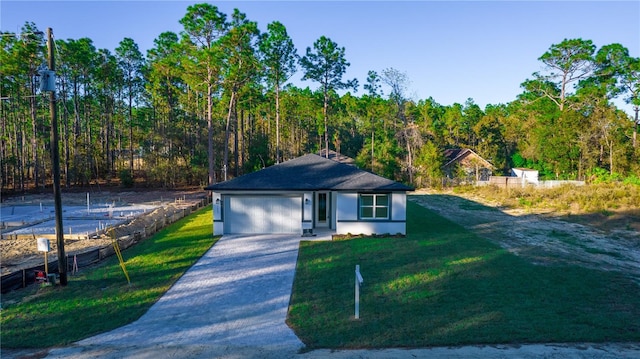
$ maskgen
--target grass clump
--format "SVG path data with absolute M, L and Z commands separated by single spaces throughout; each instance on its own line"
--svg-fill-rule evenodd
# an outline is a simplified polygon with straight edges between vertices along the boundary
M 153 236 L 123 252 L 126 267 L 131 279 L 131 286 L 127 281 L 117 259 L 113 256 L 94 267 L 84 270 L 79 275 L 70 277 L 67 286 L 43 287 L 32 286 L 24 290 L 16 291 L 2 297 L 1 339 L 3 348 L 39 348 L 68 344 L 96 334 L 114 329 L 134 321 L 144 314 L 216 241 L 212 234 L 210 207 L 206 207 L 158 232 Z
M 291 301 L 288 323 L 309 348 L 360 348 L 415 347 L 503 343 L 640 341 L 640 286 L 621 275 L 573 266 L 546 266 L 534 265 L 424 208 L 408 202 L 407 236 L 403 238 L 363 238 L 333 242 L 302 242 Z M 361 291 L 360 320 L 354 320 L 354 268 L 359 263 L 365 281 Z

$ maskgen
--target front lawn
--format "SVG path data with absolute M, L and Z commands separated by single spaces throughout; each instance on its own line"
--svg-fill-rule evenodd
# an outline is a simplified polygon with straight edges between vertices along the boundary
M 365 238 L 326 242 L 302 242 L 292 296 L 288 322 L 308 348 L 365 348 L 442 346 L 466 344 L 576 342 L 615 342 L 640 341 L 640 285 L 619 274 L 570 266 L 535 265 L 414 203 L 408 202 L 407 238 Z M 354 320 L 354 272 L 356 264 L 360 264 L 364 282 L 361 292 L 360 319 Z

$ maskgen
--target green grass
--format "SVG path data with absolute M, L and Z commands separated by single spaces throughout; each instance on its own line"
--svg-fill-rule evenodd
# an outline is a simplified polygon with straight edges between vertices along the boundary
M 79 275 L 69 277 L 68 286 L 42 287 L 35 286 L 2 296 L 1 340 L 3 348 L 40 348 L 68 344 L 93 335 L 114 329 L 136 320 L 168 290 L 178 278 L 198 260 L 216 241 L 212 234 L 211 208 L 207 207 L 171 225 L 149 238 L 123 252 L 126 267 L 131 279 L 131 286 L 128 283 L 115 255 L 92 268 L 83 270 Z
M 309 348 L 353 348 L 420 347 L 473 344 L 510 343 L 640 341 L 640 286 L 619 274 L 570 266 L 545 266 L 531 264 L 428 210 L 409 201 L 408 206 L 408 234 L 406 238 L 365 238 L 328 242 L 302 242 L 290 308 L 288 323 Z M 354 320 L 354 268 L 360 263 L 364 282 L 361 293 L 360 320 Z

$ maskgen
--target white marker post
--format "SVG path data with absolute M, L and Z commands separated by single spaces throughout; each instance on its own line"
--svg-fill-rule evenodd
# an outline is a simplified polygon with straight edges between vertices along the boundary
M 355 319 L 359 319 L 360 289 L 360 287 L 363 283 L 363 278 L 360 272 L 360 265 L 356 265 L 355 270 Z
M 44 256 L 45 276 L 49 275 L 48 274 L 48 253 L 50 250 L 50 243 L 48 239 L 46 238 L 37 238 L 37 250 L 41 252 L 44 252 Z

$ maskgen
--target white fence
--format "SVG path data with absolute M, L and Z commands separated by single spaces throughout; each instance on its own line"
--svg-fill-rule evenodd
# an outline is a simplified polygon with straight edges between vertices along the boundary
M 520 188 L 532 186 L 538 188 L 552 188 L 567 185 L 581 186 L 585 185 L 585 181 L 565 180 L 553 180 L 539 181 L 535 183 L 527 181 L 523 184 L 523 179 L 519 177 L 507 176 L 492 176 L 489 181 L 479 181 L 475 183 L 478 186 L 494 185 L 503 188 Z
M 585 181 L 565 180 L 549 180 L 545 181 L 539 181 L 539 183 L 538 187 L 549 188 L 560 187 L 558 186 L 568 185 L 581 186 L 585 185 Z

